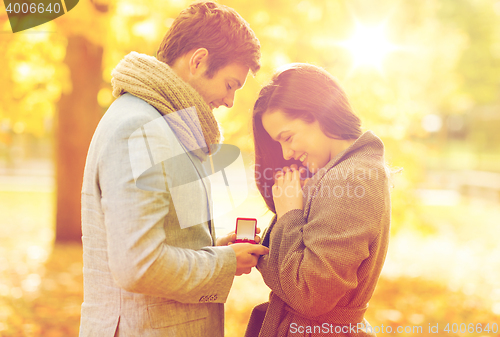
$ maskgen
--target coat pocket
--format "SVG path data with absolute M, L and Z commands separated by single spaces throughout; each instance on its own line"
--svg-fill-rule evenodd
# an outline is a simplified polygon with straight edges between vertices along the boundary
M 148 306 L 148 314 L 152 328 L 157 329 L 176 325 L 193 321 L 204 319 L 208 316 L 208 310 L 206 304 L 187 304 L 173 301 L 171 302 L 153 304 Z

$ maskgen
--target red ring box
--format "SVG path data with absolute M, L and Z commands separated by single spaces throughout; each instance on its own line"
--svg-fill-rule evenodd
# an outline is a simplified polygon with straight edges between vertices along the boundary
M 253 218 L 237 218 L 236 223 L 236 230 L 235 228 L 236 238 L 235 243 L 247 243 L 256 244 L 254 239 L 256 234 L 257 224 L 257 219 Z

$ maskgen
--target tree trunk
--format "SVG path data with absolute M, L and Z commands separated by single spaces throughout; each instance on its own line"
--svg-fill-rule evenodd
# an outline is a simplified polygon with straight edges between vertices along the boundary
M 82 36 L 69 36 L 67 50 L 65 62 L 69 69 L 72 85 L 71 92 L 62 96 L 60 101 L 57 121 L 56 160 L 57 207 L 56 216 L 56 242 L 73 241 L 81 242 L 81 190 L 86 156 L 92 135 L 102 115 L 102 111 L 97 101 L 97 96 L 102 80 L 102 62 L 103 48 L 92 43 Z

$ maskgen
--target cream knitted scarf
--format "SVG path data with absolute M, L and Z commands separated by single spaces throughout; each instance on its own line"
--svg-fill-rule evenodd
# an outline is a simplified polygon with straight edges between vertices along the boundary
M 168 115 L 167 121 L 183 145 L 203 161 L 210 152 L 207 145 L 218 144 L 221 140 L 221 135 L 218 124 L 210 108 L 196 90 L 177 76 L 169 66 L 153 57 L 135 52 L 131 52 L 123 58 L 112 72 L 113 96 L 118 97 L 127 92 L 147 102 L 154 107 L 163 115 Z M 189 114 L 181 113 L 171 113 L 185 111 L 192 107 L 196 109 L 199 121 L 189 117 Z

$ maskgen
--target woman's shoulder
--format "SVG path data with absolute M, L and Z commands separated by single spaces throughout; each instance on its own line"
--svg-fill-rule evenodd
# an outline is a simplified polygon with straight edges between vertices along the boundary
M 308 186 L 307 200 L 321 204 L 337 204 L 346 202 L 356 208 L 361 203 L 366 206 L 370 205 L 374 208 L 382 207 L 388 195 L 388 173 L 383 154 L 368 150 L 362 149 L 351 153 L 316 177 L 314 177 Z
M 342 181 L 346 182 L 358 182 L 362 181 L 375 183 L 376 182 L 383 182 L 387 177 L 387 166 L 383 155 L 370 153 L 371 152 L 361 151 L 353 154 L 343 160 L 336 165 L 331 167 L 324 173 L 320 183 L 327 184 L 335 183 L 337 184 Z
M 317 172 L 313 177 L 313 181 L 318 182 L 322 181 L 324 183 L 329 181 L 342 180 L 353 180 L 370 178 L 380 178 L 385 179 L 386 175 L 386 166 L 384 156 L 384 146 L 382 141 L 372 131 L 367 131 L 358 138 L 351 146 L 331 160 L 328 164 Z

